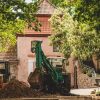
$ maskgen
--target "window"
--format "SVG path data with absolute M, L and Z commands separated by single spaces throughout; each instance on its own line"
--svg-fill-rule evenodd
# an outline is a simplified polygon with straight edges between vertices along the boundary
M 53 45 L 53 52 L 59 52 L 59 46 L 54 44 Z
M 5 69 L 5 64 L 4 63 L 0 63 L 0 69 Z
M 31 41 L 31 52 L 34 53 L 35 51 L 36 42 L 35 41 Z
M 4 83 L 8 82 L 9 80 L 10 71 L 9 64 L 8 62 L 2 62 L 1 60 L 0 65 L 0 69 L 1 81 L 2 79 Z

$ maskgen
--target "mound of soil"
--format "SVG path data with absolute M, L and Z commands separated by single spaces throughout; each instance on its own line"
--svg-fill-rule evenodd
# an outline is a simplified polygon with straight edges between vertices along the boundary
M 13 98 L 26 97 L 35 97 L 40 96 L 44 93 L 37 91 L 33 90 L 27 85 L 25 84 L 27 83 L 21 82 L 20 81 L 13 79 L 15 80 L 11 80 L 5 87 L 0 90 L 0 98 Z

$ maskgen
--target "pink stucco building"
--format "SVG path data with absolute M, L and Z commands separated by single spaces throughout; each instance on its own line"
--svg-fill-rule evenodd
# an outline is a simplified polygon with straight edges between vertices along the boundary
M 23 81 L 27 82 L 27 79 L 30 73 L 30 72 L 34 71 L 35 65 L 35 54 L 31 52 L 31 41 L 38 40 L 43 41 L 42 44 L 42 48 L 44 52 L 47 57 L 59 57 L 57 56 L 61 57 L 63 55 L 58 52 L 54 52 L 53 48 L 54 47 L 50 45 L 49 42 L 48 36 L 50 36 L 52 34 L 49 21 L 48 21 L 51 15 L 52 14 L 53 14 L 55 7 L 47 0 L 43 0 L 40 4 L 39 10 L 38 10 L 36 15 L 38 19 L 42 25 L 41 30 L 41 32 L 37 32 L 33 30 L 27 29 L 26 28 L 24 32 L 26 33 L 24 35 L 20 34 L 17 35 L 17 57 L 19 61 L 18 68 L 18 70 L 17 79 Z

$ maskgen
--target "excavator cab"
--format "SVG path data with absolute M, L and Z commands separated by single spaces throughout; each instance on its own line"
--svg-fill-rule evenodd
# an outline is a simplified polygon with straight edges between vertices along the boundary
M 48 59 L 51 65 L 53 65 L 53 67 L 54 67 L 60 71 L 62 71 L 60 72 L 64 74 L 65 73 L 66 74 L 67 73 L 66 66 L 66 58 L 62 57 L 48 57 Z

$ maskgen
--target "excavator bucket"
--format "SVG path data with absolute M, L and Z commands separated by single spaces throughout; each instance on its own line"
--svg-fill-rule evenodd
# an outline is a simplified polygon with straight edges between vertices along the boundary
M 43 85 L 43 81 L 42 78 L 43 80 L 42 75 L 40 69 L 36 68 L 34 72 L 31 72 L 28 78 L 28 81 L 32 89 L 36 89 L 41 90 Z

